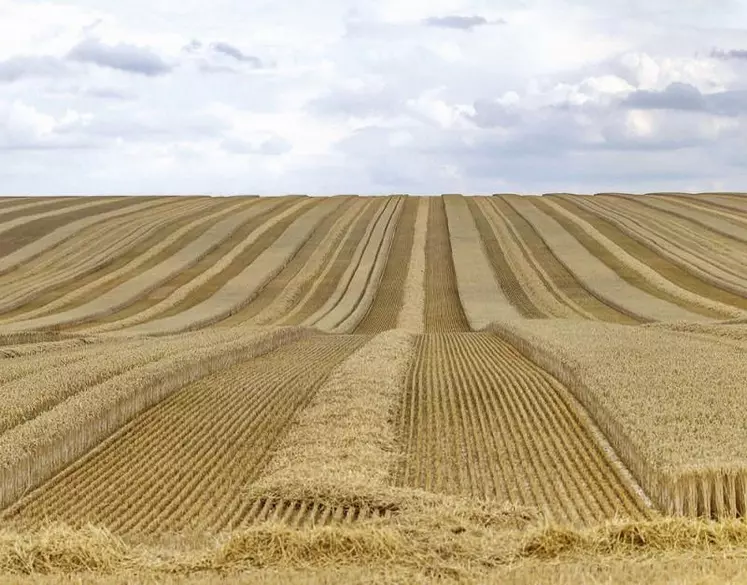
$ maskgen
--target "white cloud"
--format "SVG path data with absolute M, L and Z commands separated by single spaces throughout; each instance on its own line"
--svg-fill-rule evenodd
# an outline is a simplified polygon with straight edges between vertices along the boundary
M 693 187 L 743 188 L 747 129 L 747 7 L 737 0 L 700 1 L 588 0 L 323 0 L 319 2 L 245 3 L 234 0 L 214 0 L 209 11 L 198 0 L 166 1 L 61 0 L 57 1 L 0 0 L 0 144 L 5 162 L 0 169 L 0 191 L 15 192 L 357 192 L 474 192 L 556 190 L 648 190 Z

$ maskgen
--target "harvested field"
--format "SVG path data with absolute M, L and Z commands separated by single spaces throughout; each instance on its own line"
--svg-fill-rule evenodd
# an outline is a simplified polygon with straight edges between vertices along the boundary
M 629 488 L 593 437 L 591 430 L 569 391 L 497 336 L 479 333 L 455 333 L 451 334 L 426 334 L 420 338 L 402 409 L 401 434 L 407 438 L 407 458 L 400 473 L 400 482 L 404 485 L 434 491 L 502 501 L 540 509 L 548 518 L 564 523 L 593 523 L 616 517 L 642 518 L 646 516 L 644 504 Z
M 272 353 L 206 378 L 184 388 L 134 420 L 103 445 L 19 505 L 10 515 L 29 522 L 48 518 L 78 525 L 90 523 L 105 525 L 118 532 L 158 532 L 190 529 L 219 530 L 240 525 L 247 516 L 259 514 L 242 496 L 244 489 L 262 470 L 267 463 L 272 445 L 290 424 L 297 410 L 305 406 L 333 367 L 366 340 L 359 336 L 326 336 L 310 338 L 288 345 Z M 141 462 L 135 470 L 131 465 L 133 461 Z
M 44 581 L 137 582 L 221 578 L 269 582 L 501 582 L 560 571 L 557 582 L 572 582 L 573 574 L 606 576 L 645 559 L 672 558 L 674 576 L 722 559 L 747 559 L 747 426 L 747 198 L 734 193 L 577 196 L 559 193 L 545 196 L 433 197 L 94 197 L 0 199 L 0 554 L 0 582 Z M 661 571 L 639 572 L 659 580 Z

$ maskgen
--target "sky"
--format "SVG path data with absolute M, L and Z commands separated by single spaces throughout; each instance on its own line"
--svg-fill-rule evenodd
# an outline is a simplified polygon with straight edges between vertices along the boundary
M 0 0 L 0 195 L 111 194 L 385 194 L 697 191 L 747 191 L 747 3 L 743 0 L 295 0 L 72 0 L 66 1 Z

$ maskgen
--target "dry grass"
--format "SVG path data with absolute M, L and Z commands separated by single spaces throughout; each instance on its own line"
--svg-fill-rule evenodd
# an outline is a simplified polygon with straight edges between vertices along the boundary
M 635 328 L 588 322 L 536 322 L 530 327 L 518 322 L 497 325 L 493 328 L 533 360 L 569 387 L 598 424 L 618 454 L 654 502 L 664 510 L 674 514 L 734 515 L 745 511 L 745 467 L 743 447 L 747 438 L 741 421 L 747 413 L 741 413 L 744 403 L 742 397 L 747 370 L 743 344 L 726 344 L 715 338 L 687 335 L 656 327 Z
M 696 231 L 671 220 L 667 214 L 650 208 L 640 209 L 640 206 L 631 206 L 631 202 L 623 199 L 606 200 L 593 198 L 590 202 L 579 198 L 578 202 L 611 222 L 622 231 L 629 235 L 694 275 L 719 288 L 723 288 L 733 294 L 743 297 L 747 296 L 747 282 L 739 270 L 744 261 L 726 256 L 734 245 L 724 241 L 719 248 L 714 249 L 711 240 L 715 238 L 698 238 Z M 693 241 L 693 237 L 697 237 L 699 241 Z
M 276 214 L 257 229 L 253 231 L 237 245 L 221 257 L 219 261 L 169 294 L 166 298 L 131 316 L 115 321 L 106 327 L 113 329 L 128 329 L 132 332 L 150 332 L 150 320 L 160 324 L 166 319 L 174 316 L 158 318 L 162 314 L 184 302 L 192 296 L 202 287 L 212 279 L 227 269 L 236 258 L 258 242 L 267 231 L 271 230 L 274 226 L 313 203 L 308 200 L 302 200 L 294 205 Z M 167 332 L 173 331 L 165 326 L 157 330 Z M 222 302 L 222 308 L 226 310 L 232 307 Z M 137 327 L 145 322 L 145 326 Z M 180 313 L 176 315 L 181 317 Z
M 347 292 L 339 304 L 326 316 L 325 321 L 339 318 L 343 315 L 347 315 L 330 331 L 337 333 L 353 333 L 373 309 L 381 283 L 390 259 L 390 254 L 405 203 L 402 199 L 395 209 L 377 248 L 375 258 L 371 258 L 368 253 L 364 254 L 351 281 Z M 387 308 L 397 310 L 401 304 L 401 296 Z M 380 327 L 372 327 L 379 330 L 384 329 Z M 368 275 L 364 272 L 368 267 Z M 359 333 L 367 333 L 365 329 Z
M 317 225 L 341 203 L 338 199 L 337 200 L 312 201 L 307 210 L 297 219 L 250 264 L 243 269 L 205 300 L 177 314 L 128 328 L 128 333 L 155 334 L 174 333 L 207 326 L 217 322 L 235 313 L 252 300 L 266 284 L 284 268 L 310 236 Z M 191 285 L 184 285 L 188 290 L 178 291 L 179 295 L 175 298 L 168 297 L 164 303 L 173 307 L 177 300 L 181 301 L 189 296 Z M 299 210 L 292 208 L 282 212 L 266 224 L 269 227 Z M 229 264 L 220 262 L 207 273 L 218 273 Z M 191 281 L 202 285 L 204 275 Z M 258 230 L 257 238 L 261 237 L 265 230 Z
M 205 377 L 162 400 L 41 488 L 19 502 L 2 518 L 33 526 L 47 518 L 78 526 L 87 522 L 103 525 L 120 534 L 149 534 L 165 532 L 196 531 L 217 532 L 251 522 L 253 503 L 243 492 L 246 483 L 256 480 L 263 471 L 277 442 L 291 426 L 297 413 L 307 405 L 332 370 L 365 342 L 360 336 L 311 336 Z
M 667 515 L 727 518 L 747 513 L 746 429 L 747 331 L 739 305 L 714 292 L 719 286 L 735 297 L 747 291 L 742 203 L 731 198 L 708 203 L 661 194 L 644 203 L 615 195 L 531 202 L 514 196 L 471 201 L 451 195 L 412 204 L 402 224 L 402 196 L 338 206 L 341 200 L 298 199 L 217 206 L 156 200 L 25 204 L 0 208 L 17 250 L 0 260 L 0 305 L 10 309 L 38 288 L 43 294 L 8 314 L 0 329 L 0 498 L 6 532 L 0 532 L 0 574 L 144 578 L 245 575 L 277 580 L 362 581 L 366 570 L 379 582 L 494 581 L 550 574 L 551 563 L 564 566 L 560 583 L 592 566 L 700 554 L 747 558 L 746 530 L 741 522 L 669 519 L 593 525 L 616 514 L 615 496 L 646 502 L 638 486 Z M 132 539 L 123 541 L 101 529 L 39 525 L 47 511 L 72 522 L 99 519 Z M 262 289 L 265 297 L 242 327 L 209 327 L 249 304 Z M 400 481 L 401 463 L 413 453 L 428 483 Z M 375 305 L 371 328 L 403 325 L 372 338 L 351 333 Z M 332 336 L 304 328 L 257 327 L 257 323 L 296 322 L 343 334 Z M 150 251 L 142 249 L 152 230 L 165 224 L 163 239 Z M 424 493 L 413 486 L 439 489 L 445 476 L 445 490 L 470 497 Z M 404 419 L 425 422 L 409 435 L 396 425 Z M 409 419 L 397 408 L 417 392 Z M 60 330 L 90 324 L 84 338 Z M 192 214 L 203 207 L 212 214 L 196 221 Z M 189 529 L 203 533 L 172 535 L 162 531 Z M 541 510 L 564 524 L 548 526 Z M 728 323 L 705 319 L 708 315 L 732 317 Z M 18 532 L 10 518 L 32 529 Z
M 677 197 L 667 196 L 660 197 L 649 197 L 642 201 L 647 205 L 663 211 L 670 215 L 683 218 L 697 225 L 740 242 L 747 243 L 744 221 L 739 223 L 738 218 L 733 219 L 734 215 L 720 214 L 690 203 Z
M 685 306 L 692 306 L 693 310 L 704 309 L 711 312 L 716 317 L 724 318 L 745 316 L 745 312 L 733 307 L 691 292 L 678 286 L 635 258 L 611 240 L 598 231 L 590 224 L 581 218 L 575 215 L 562 206 L 545 198 L 542 203 L 574 226 L 593 242 L 594 249 L 602 250 L 630 271 L 634 287 L 638 281 L 655 290 L 653 292 L 665 299 L 670 297 L 672 302 Z
M 514 509 L 492 510 L 490 515 L 473 514 L 474 508 L 430 500 L 406 521 L 296 530 L 277 525 L 263 525 L 220 535 L 214 542 L 173 546 L 134 545 L 92 525 L 75 531 L 63 525 L 50 525 L 33 532 L 3 531 L 0 535 L 0 571 L 12 582 L 25 583 L 24 575 L 40 583 L 80 582 L 85 583 L 175 582 L 204 583 L 233 582 L 248 583 L 382 583 L 579 583 L 719 583 L 719 576 L 744 575 L 747 567 L 747 530 L 742 522 L 716 525 L 700 521 L 684 520 L 617 524 L 581 531 L 531 526 L 537 522 L 528 512 Z
M 55 247 L 50 251 L 19 267 L 12 275 L 6 276 L 0 284 L 6 294 L 0 305 L 0 311 L 6 312 L 28 303 L 51 289 L 56 288 L 105 267 L 137 246 L 181 217 L 204 209 L 209 202 L 188 200 L 185 204 L 178 201 L 164 205 L 155 210 L 150 209 L 124 217 L 98 223 Z
M 273 456 L 263 477 L 254 488 L 275 491 L 285 484 L 326 485 L 333 482 L 330 488 L 337 486 L 341 489 L 368 489 L 386 485 L 390 472 L 398 464 L 396 432 L 393 422 L 395 412 L 412 356 L 414 335 L 400 330 L 391 330 L 376 336 L 334 370 L 327 381 L 317 392 L 311 404 L 301 412 L 294 427 L 283 440 Z
M 301 292 L 299 302 L 276 324 L 285 325 L 298 325 L 304 323 L 312 316 L 318 314 L 322 307 L 328 307 L 332 296 L 338 294 L 343 283 L 348 281 L 354 269 L 354 259 L 362 250 L 364 246 L 364 241 L 370 237 L 371 232 L 388 205 L 388 201 L 382 198 L 373 197 L 357 219 L 355 219 L 332 255 L 324 267 L 314 280 L 305 284 Z

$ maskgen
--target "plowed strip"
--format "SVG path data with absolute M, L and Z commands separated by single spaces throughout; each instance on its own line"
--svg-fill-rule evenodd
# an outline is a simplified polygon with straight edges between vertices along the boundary
M 485 248 L 486 254 L 492 265 L 494 273 L 504 293 L 513 306 L 526 318 L 544 318 L 544 314 L 531 300 L 522 287 L 519 281 L 492 230 L 490 224 L 477 203 L 470 198 L 468 204 L 473 215 L 480 237 Z
M 376 292 L 372 305 L 364 318 L 354 331 L 358 333 L 375 334 L 395 327 L 403 299 L 405 281 L 407 277 L 413 242 L 413 237 L 418 205 L 418 200 L 412 196 L 405 199 L 403 210 L 398 223 L 383 275 Z
M 469 331 L 469 326 L 459 298 L 443 197 L 431 199 L 430 205 L 427 236 L 425 290 L 425 332 Z
M 681 266 L 662 255 L 642 241 L 623 231 L 613 223 L 583 206 L 577 197 L 564 197 L 551 198 L 556 202 L 592 225 L 601 233 L 622 247 L 627 252 L 669 280 L 681 287 L 703 297 L 742 309 L 747 309 L 747 299 L 714 286 L 685 270 Z
M 277 324 L 284 325 L 299 325 L 321 309 L 338 287 L 340 281 L 347 270 L 352 256 L 369 228 L 383 212 L 385 204 L 383 200 L 370 205 L 356 222 L 334 257 L 330 259 L 330 263 L 315 282 L 311 282 L 302 290 L 303 298 L 292 312 Z
M 406 443 L 407 456 L 400 473 L 399 484 L 435 491 L 510 501 L 517 504 L 539 507 L 555 520 L 582 524 L 605 520 L 618 516 L 637 518 L 646 516 L 646 507 L 592 436 L 578 405 L 564 387 L 500 338 L 487 334 L 426 334 L 420 339 L 401 413 L 401 435 Z
M 554 286 L 558 288 L 576 304 L 595 318 L 605 321 L 618 322 L 633 324 L 638 322 L 625 314 L 618 311 L 602 302 L 587 291 L 576 278 L 555 256 L 529 222 L 517 212 L 515 208 L 507 202 L 509 197 L 495 197 L 490 201 L 511 221 L 519 235 L 527 244 L 535 257 L 551 280 Z
M 246 306 L 230 317 L 220 322 L 220 326 L 231 326 L 251 320 L 273 303 L 309 262 L 311 257 L 321 246 L 338 220 L 353 206 L 357 198 L 346 198 L 346 199 L 336 211 L 324 218 L 308 240 L 285 268 L 260 291 L 256 298 Z
M 717 307 L 696 295 L 690 295 L 670 281 L 660 278 L 660 274 L 648 270 L 647 266 L 642 265 L 624 249 L 620 248 L 612 241 L 607 239 L 597 231 L 591 225 L 579 220 L 565 209 L 544 198 L 534 204 L 546 214 L 557 222 L 587 250 L 630 285 L 668 303 L 677 305 L 688 311 L 715 319 L 736 316 L 736 312 L 729 312 L 728 307 L 722 307 L 722 311 L 718 312 Z
M 149 310 L 165 301 L 169 296 L 216 266 L 220 261 L 252 236 L 256 230 L 261 229 L 271 218 L 298 203 L 297 199 L 288 198 L 277 202 L 250 219 L 244 223 L 226 239 L 198 262 L 174 275 L 174 277 L 164 282 L 134 303 L 97 321 L 100 323 L 113 323 L 119 321 L 130 324 L 131 318 L 144 314 L 149 314 Z M 224 282 L 247 264 L 239 261 L 247 254 L 243 254 L 232 265 L 232 271 L 222 271 L 215 280 L 216 284 L 207 283 L 178 303 L 159 314 L 159 318 L 171 316 L 189 308 L 208 298 Z M 293 220 L 290 218 L 273 228 L 266 238 L 262 237 L 261 244 L 267 245 Z M 253 245 L 249 251 L 255 258 L 264 248 Z M 297 217 L 303 210 L 299 210 L 292 217 Z
M 136 198 L 121 197 L 117 198 L 98 198 L 91 200 L 78 200 L 76 205 L 67 205 L 55 210 L 40 212 L 33 215 L 23 216 L 4 223 L 0 227 L 0 250 L 4 256 L 17 250 L 59 227 L 79 219 L 119 209 L 145 201 L 150 201 L 154 198 Z
M 0 309 L 5 312 L 22 304 L 26 306 L 33 299 L 70 281 L 78 282 L 80 277 L 94 271 L 100 271 L 157 232 L 162 235 L 172 223 L 187 214 L 195 213 L 198 208 L 204 211 L 205 202 L 187 200 L 157 209 L 105 222 L 100 225 L 95 225 L 56 247 L 53 251 L 40 256 L 0 279 L 0 284 L 6 292 L 0 305 Z
M 252 518 L 254 502 L 244 500 L 243 489 L 259 474 L 269 457 L 270 449 L 291 423 L 297 410 L 307 403 L 332 369 L 366 340 L 365 336 L 324 336 L 301 341 L 204 379 L 181 390 L 136 419 L 90 455 L 53 480 L 14 510 L 14 516 L 22 521 L 37 522 L 46 518 L 61 520 L 76 525 L 91 521 L 123 533 L 134 532 L 178 531 L 190 528 L 217 530 L 234 526 Z

